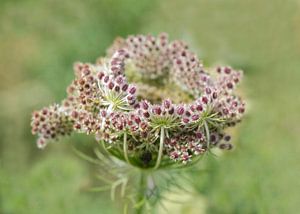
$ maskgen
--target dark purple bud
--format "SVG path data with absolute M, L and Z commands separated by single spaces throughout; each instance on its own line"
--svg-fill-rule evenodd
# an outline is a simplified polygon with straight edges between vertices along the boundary
M 154 113 L 158 115 L 160 115 L 162 112 L 161 108 L 158 106 L 153 108 L 153 113 Z
M 108 87 L 111 91 L 112 90 L 114 86 L 114 83 L 113 82 L 109 82 Z
M 208 103 L 208 98 L 205 96 L 202 97 L 202 102 L 206 104 Z
M 203 111 L 203 108 L 201 104 L 198 104 L 196 107 L 197 111 Z
M 174 107 L 172 107 L 168 112 L 170 115 L 174 114 Z
M 128 84 L 124 84 L 122 87 L 122 91 L 126 91 L 128 88 Z
M 201 132 L 197 132 L 196 135 L 196 136 L 198 139 L 202 139 L 203 138 L 203 134 Z
M 117 84 L 117 86 L 115 86 L 114 90 L 117 92 L 121 91 L 120 90 L 120 88 Z
M 228 84 L 227 82 L 227 87 L 230 89 L 234 88 L 233 87 L 233 85 L 230 81 Z
M 144 117 L 149 118 L 150 116 L 149 112 L 147 111 L 148 112 L 144 112 L 143 115 Z
M 213 96 L 212 94 L 213 99 L 217 99 L 218 95 L 217 96 L 217 92 L 213 92 Z

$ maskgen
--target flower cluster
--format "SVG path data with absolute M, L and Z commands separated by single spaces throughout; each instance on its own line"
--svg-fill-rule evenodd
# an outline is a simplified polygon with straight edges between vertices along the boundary
M 229 142 L 231 137 L 225 133 L 225 129 L 240 122 L 245 111 L 245 102 L 234 93 L 237 84 L 241 81 L 242 73 L 229 67 L 218 67 L 212 70 L 206 71 L 197 57 L 183 41 L 169 41 L 167 34 L 162 34 L 157 37 L 140 35 L 130 36 L 126 39 L 119 38 L 108 50 L 107 55 L 95 64 L 76 63 L 74 67 L 75 78 L 67 90 L 68 95 L 61 105 L 54 105 L 34 113 L 32 120 L 32 132 L 39 136 L 38 145 L 41 149 L 50 141 L 73 131 L 95 135 L 97 141 L 101 141 L 110 153 L 118 158 L 138 167 L 147 168 L 158 168 L 171 163 L 175 164 L 180 163 L 186 164 L 193 161 L 214 147 L 227 150 L 233 148 Z M 169 91 L 170 97 L 165 94 L 157 100 L 139 91 L 138 85 L 153 88 L 153 81 L 160 83 L 160 90 Z M 180 101 L 180 93 L 188 94 L 188 102 Z M 128 77 L 128 66 L 134 75 L 142 77 L 137 79 Z M 172 93 L 179 98 L 175 101 L 170 99 Z M 177 86 L 179 90 L 172 90 Z

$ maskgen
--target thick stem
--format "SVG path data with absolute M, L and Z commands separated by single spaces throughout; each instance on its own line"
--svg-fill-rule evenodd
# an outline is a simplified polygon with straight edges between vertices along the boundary
M 163 151 L 164 137 L 164 129 L 165 128 L 161 127 L 160 136 L 160 143 L 159 148 L 158 155 L 156 163 L 154 167 L 154 169 L 157 169 L 160 165 L 161 160 Z
M 146 173 L 141 171 L 140 176 L 140 177 L 137 195 L 137 202 L 136 200 L 137 206 L 135 212 L 137 214 L 142 214 L 144 209 L 145 201 L 144 201 L 146 196 L 147 184 L 147 177 Z
M 204 125 L 206 134 L 207 142 L 207 148 L 209 151 L 210 143 L 210 134 L 208 125 L 206 121 L 204 119 Z
M 125 131 L 124 136 L 123 143 L 123 147 L 124 157 L 127 163 L 130 164 L 130 162 L 128 157 L 128 153 L 127 138 L 127 134 Z

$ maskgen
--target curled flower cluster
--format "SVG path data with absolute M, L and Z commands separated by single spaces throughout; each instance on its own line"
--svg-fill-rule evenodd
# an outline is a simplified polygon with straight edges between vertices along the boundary
M 126 39 L 119 38 L 108 50 L 107 55 L 95 64 L 76 63 L 74 67 L 75 78 L 67 90 L 68 96 L 60 105 L 54 105 L 34 113 L 32 119 L 32 133 L 39 135 L 38 146 L 42 148 L 53 139 L 57 139 L 59 136 L 69 134 L 73 131 L 95 135 L 97 141 L 102 142 L 110 154 L 133 165 L 143 168 L 157 168 L 180 163 L 186 164 L 195 161 L 203 154 L 215 147 L 227 150 L 233 148 L 229 142 L 231 137 L 225 133 L 225 129 L 240 122 L 245 110 L 245 102 L 233 92 L 241 80 L 243 72 L 234 70 L 230 67 L 218 67 L 209 71 L 205 70 L 202 64 L 183 41 L 169 41 L 167 34 L 162 34 L 157 37 L 140 35 L 130 36 Z M 143 90 L 157 86 L 158 90 L 166 91 L 170 94 L 169 98 L 158 94 L 159 99 L 153 97 L 139 91 L 137 86 L 143 86 Z M 178 95 L 183 93 L 187 96 L 181 99 Z M 170 100 L 173 96 L 177 96 L 177 100 Z

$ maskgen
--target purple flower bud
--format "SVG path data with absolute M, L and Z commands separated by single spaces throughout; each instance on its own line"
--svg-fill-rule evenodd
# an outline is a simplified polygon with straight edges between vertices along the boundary
M 124 84 L 122 87 L 122 91 L 124 91 L 125 92 L 128 88 L 128 84 Z
M 112 90 L 114 86 L 114 83 L 113 82 L 109 82 L 108 87 L 111 91 Z
M 169 109 L 171 105 L 171 101 L 168 99 L 166 100 L 164 100 L 163 103 L 165 108 L 168 109 Z
M 103 80 L 106 84 L 109 80 L 109 77 L 110 76 L 106 75 Z
M 202 102 L 206 104 L 208 103 L 208 98 L 205 96 L 202 97 Z
M 189 119 L 188 118 L 184 118 L 182 119 L 183 123 L 187 124 L 185 123 L 189 123 Z
M 217 99 L 218 95 L 217 96 L 217 92 L 213 92 L 213 96 L 212 94 L 213 99 Z
M 153 108 L 153 113 L 159 115 L 162 113 L 162 109 L 158 106 L 157 106 Z
M 201 104 L 198 104 L 196 107 L 197 111 L 201 112 L 202 110 L 203 112 L 203 108 Z
M 206 94 L 211 94 L 211 92 L 212 92 L 210 88 L 206 88 L 205 90 Z
M 143 116 L 147 118 L 151 117 L 150 116 L 149 112 L 147 111 L 143 113 Z
M 136 91 L 136 87 L 135 86 L 131 86 L 130 90 L 129 88 L 129 93 L 132 94 L 134 94 Z
M 199 115 L 193 115 L 192 118 L 193 121 L 195 121 L 199 119 Z
M 148 103 L 146 102 L 148 101 L 142 101 L 141 105 L 142 103 L 142 108 L 145 110 L 147 110 L 149 107 Z
M 174 113 L 174 107 L 173 107 L 167 112 L 171 115 L 175 114 Z
M 230 89 L 234 88 L 233 87 L 233 85 L 230 81 L 228 84 L 227 82 L 227 87 Z
M 226 74 L 230 74 L 231 73 L 231 69 L 229 67 L 225 67 L 224 71 Z
M 201 132 L 197 132 L 196 135 L 196 136 L 198 139 L 202 139 L 203 138 L 203 134 Z
M 180 105 L 177 109 L 177 114 L 179 115 L 183 115 L 184 113 L 184 108 L 181 106 Z

